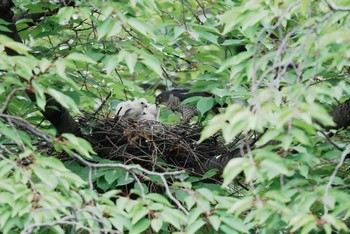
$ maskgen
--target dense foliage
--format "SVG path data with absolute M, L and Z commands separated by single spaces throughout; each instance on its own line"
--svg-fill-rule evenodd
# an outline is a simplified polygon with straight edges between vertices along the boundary
M 350 219 L 349 132 L 344 128 L 338 130 L 329 113 L 350 97 L 349 69 L 350 49 L 350 3 L 344 0 L 300 1 L 240 0 L 214 1 L 185 0 L 79 1 L 63 6 L 60 1 L 13 1 L 16 26 L 23 43 L 8 36 L 0 35 L 0 227 L 1 233 L 36 232 L 71 233 L 139 233 L 143 232 L 228 233 L 346 233 L 350 231 Z M 242 157 L 232 159 L 224 169 L 222 185 L 193 177 L 187 173 L 170 169 L 164 173 L 147 170 L 137 165 L 127 165 L 99 157 L 86 140 L 69 133 L 60 134 L 42 114 L 49 98 L 55 99 L 77 119 L 87 113 L 93 113 L 110 93 L 110 97 L 99 113 L 106 117 L 113 116 L 115 106 L 122 100 L 144 97 L 153 103 L 155 94 L 165 87 L 190 87 L 195 91 L 210 91 L 216 96 L 194 100 L 200 113 L 204 116 L 216 103 L 229 105 L 218 114 L 209 114 L 203 122 L 202 140 L 220 132 L 227 143 L 234 141 L 236 137 L 254 131 L 262 136 L 253 148 L 241 141 Z M 249 190 L 235 194 L 229 189 L 239 177 Z M 165 124 L 175 124 L 178 120 L 173 113 L 163 110 L 161 121 Z M 0 32 L 11 32 L 10 23 L 0 19 Z M 148 187 L 150 180 L 161 188 L 155 191 Z M 72 160 L 64 160 L 59 156 L 69 154 Z M 17 55 L 12 56 L 5 48 L 14 50 Z M 35 13 L 48 12 L 37 19 Z M 125 193 L 125 185 L 130 189 Z

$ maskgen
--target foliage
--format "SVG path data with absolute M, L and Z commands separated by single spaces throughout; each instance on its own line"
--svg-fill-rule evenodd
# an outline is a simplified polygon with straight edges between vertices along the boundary
M 341 0 L 308 1 L 275 1 L 265 0 L 199 1 L 195 0 L 173 1 L 162 0 L 94 1 L 76 1 L 76 6 L 60 7 L 58 13 L 44 17 L 38 22 L 24 18 L 17 21 L 16 25 L 24 44 L 0 34 L 0 100 L 2 104 L 0 115 L 0 227 L 1 233 L 23 233 L 53 231 L 61 234 L 71 231 L 99 233 L 104 232 L 125 232 L 248 233 L 252 232 L 271 233 L 283 232 L 346 233 L 350 230 L 349 167 L 349 132 L 345 129 L 337 131 L 325 127 L 335 125 L 329 113 L 337 104 L 349 99 L 349 37 L 350 3 Z M 207 116 L 201 141 L 219 131 L 227 143 L 233 142 L 238 135 L 254 131 L 263 135 L 253 149 L 242 144 L 246 154 L 230 161 L 223 172 L 223 187 L 192 177 L 185 173 L 162 174 L 145 170 L 137 165 L 127 165 L 99 158 L 86 140 L 70 134 L 59 135 L 40 113 L 46 106 L 48 94 L 78 118 L 85 112 L 93 112 L 110 91 L 113 95 L 101 112 L 106 116 L 114 114 L 114 108 L 120 100 L 144 97 L 153 102 L 155 93 L 162 87 L 189 86 L 195 91 L 211 91 L 216 97 L 198 100 L 197 107 L 203 116 L 216 103 L 230 105 L 219 114 Z M 57 1 L 22 1 L 15 1 L 15 14 L 40 12 L 46 9 L 58 9 Z M 238 178 L 243 178 L 249 190 L 239 195 L 230 193 L 228 188 Z M 62 163 L 58 158 L 63 151 L 79 161 Z M 164 123 L 173 123 L 175 118 L 168 112 L 162 115 Z M 157 193 L 147 186 L 150 181 L 163 189 Z M 18 51 L 19 56 L 6 55 L 5 47 Z M 0 20 L 0 30 L 6 32 L 8 23 Z M 27 90 L 35 93 L 36 104 L 26 94 Z M 131 186 L 130 194 L 122 191 L 125 185 Z

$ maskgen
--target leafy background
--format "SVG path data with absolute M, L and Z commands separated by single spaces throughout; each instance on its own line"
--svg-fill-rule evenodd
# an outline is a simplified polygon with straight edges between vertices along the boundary
M 0 111 L 0 230 L 4 233 L 52 232 L 57 233 L 145 232 L 226 233 L 300 233 L 347 233 L 350 227 L 349 170 L 349 132 L 345 129 L 331 129 L 334 124 L 329 112 L 349 98 L 349 75 L 350 37 L 349 20 L 350 6 L 348 1 L 271 1 L 267 0 L 235 1 L 160 0 L 106 1 L 76 1 L 74 6 L 60 7 L 58 1 L 14 1 L 13 12 L 19 16 L 15 24 L 24 43 L 17 42 L 0 34 L 0 100 L 5 108 Z M 203 115 L 216 103 L 228 102 L 229 106 L 216 116 L 210 115 L 204 122 L 201 141 L 219 131 L 228 144 L 238 135 L 254 131 L 263 135 L 254 149 L 248 150 L 244 157 L 231 160 L 223 171 L 223 187 L 191 177 L 186 173 L 159 173 L 148 171 L 136 165 L 125 165 L 98 157 L 87 141 L 70 134 L 57 135 L 56 131 L 40 112 L 45 109 L 48 93 L 75 117 L 94 112 L 101 102 L 111 93 L 111 97 L 102 112 L 106 117 L 114 114 L 114 109 L 118 102 L 136 97 L 144 97 L 152 103 L 157 92 L 172 87 L 190 87 L 195 91 L 211 91 L 216 98 L 197 101 L 197 107 Z M 63 162 L 57 156 L 63 152 L 88 160 L 92 159 L 102 167 Z M 249 189 L 241 193 L 231 193 L 229 187 L 236 178 L 243 178 Z M 164 192 L 155 193 L 137 179 L 144 176 L 164 187 Z M 60 9 L 36 22 L 24 15 Z M 179 120 L 164 109 L 161 121 L 166 124 L 174 124 Z M 8 32 L 8 22 L 0 20 L 0 31 Z M 41 150 L 40 144 L 54 145 L 54 150 Z M 12 48 L 19 56 L 9 56 L 4 48 Z M 29 89 L 35 94 L 35 103 L 25 94 Z M 122 188 L 126 184 L 132 188 L 127 195 Z M 91 178 L 95 184 L 88 184 Z

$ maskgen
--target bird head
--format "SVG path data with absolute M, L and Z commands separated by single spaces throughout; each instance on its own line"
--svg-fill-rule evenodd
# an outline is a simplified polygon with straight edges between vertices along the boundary
M 158 95 L 157 96 L 155 101 L 156 105 L 164 104 L 168 102 L 170 93 L 170 91 L 165 91 L 167 92 L 163 92 Z
M 136 100 L 135 99 L 134 103 L 141 106 L 143 108 L 147 107 L 148 103 L 146 99 L 145 98 L 141 98 Z

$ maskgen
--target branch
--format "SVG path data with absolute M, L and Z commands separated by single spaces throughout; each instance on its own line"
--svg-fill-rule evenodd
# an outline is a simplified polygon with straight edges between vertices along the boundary
M 336 6 L 334 2 L 332 1 L 334 0 L 326 1 L 325 0 L 322 2 L 325 2 L 329 8 L 333 11 L 350 11 L 350 7 L 348 7 Z
M 350 152 L 350 145 L 348 145 L 345 150 L 344 150 L 342 154 L 339 162 L 333 172 L 325 189 L 324 199 L 323 200 L 324 212 L 323 216 L 327 215 L 329 211 L 327 203 L 328 203 L 329 190 L 331 189 L 333 183 L 337 173 L 338 172 L 340 168 L 343 164 L 345 160 L 345 159 Z
M 134 175 L 138 174 L 139 175 L 147 174 L 148 175 L 152 175 L 160 177 L 164 184 L 165 189 L 167 194 L 172 201 L 186 214 L 188 214 L 188 212 L 181 204 L 172 194 L 166 180 L 166 176 L 176 176 L 180 175 L 184 173 L 184 171 L 164 172 L 156 172 L 148 170 L 144 168 L 139 165 L 127 165 L 118 163 L 114 163 L 100 164 L 90 162 L 86 160 L 78 154 L 72 151 L 72 156 L 86 166 L 88 166 L 90 170 L 89 177 L 90 189 L 93 189 L 92 182 L 92 170 L 99 168 L 116 168 L 123 169 L 129 172 Z M 18 117 L 12 116 L 10 115 L 0 114 L 0 118 L 13 122 L 17 127 L 23 128 L 35 135 L 41 138 L 48 143 L 53 144 L 53 141 L 51 137 L 45 133 L 35 128 L 35 126 L 28 122 Z

